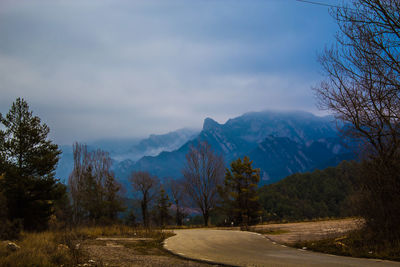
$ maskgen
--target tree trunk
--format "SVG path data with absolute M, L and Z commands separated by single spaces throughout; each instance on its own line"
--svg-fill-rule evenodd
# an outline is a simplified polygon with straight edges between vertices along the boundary
M 206 226 L 207 228 L 208 224 L 209 216 L 209 212 L 208 211 L 204 211 L 206 212 L 203 212 L 204 226 Z

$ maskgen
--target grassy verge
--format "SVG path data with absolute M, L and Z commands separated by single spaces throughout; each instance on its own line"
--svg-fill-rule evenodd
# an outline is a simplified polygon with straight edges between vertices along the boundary
M 309 250 L 331 254 L 346 256 L 365 258 L 374 258 L 398 261 L 400 261 L 400 241 L 394 243 L 384 242 L 371 238 L 362 230 L 358 230 L 346 234 L 346 235 L 336 238 L 329 238 L 317 241 L 313 241 L 297 242 L 294 246 L 298 248 L 306 248 Z
M 268 235 L 278 235 L 287 233 L 291 232 L 289 230 L 281 229 L 267 229 L 269 228 L 259 229 L 250 227 L 249 230 L 249 231 L 258 233 Z
M 45 267 L 62 266 L 75 266 L 87 260 L 87 256 L 81 249 L 79 245 L 82 241 L 104 236 L 111 237 L 126 237 L 149 238 L 149 241 L 140 241 L 135 243 L 136 248 L 144 254 L 153 248 L 161 250 L 164 239 L 172 235 L 172 233 L 158 230 L 139 228 L 134 228 L 122 225 L 114 225 L 110 226 L 80 227 L 66 231 L 48 231 L 37 233 L 22 233 L 20 239 L 12 241 L 21 248 L 13 252 L 7 248 L 8 241 L 0 241 L 0 266 L 8 267 L 17 266 L 41 266 Z
M 58 232 L 43 232 L 39 233 L 22 233 L 20 240 L 14 241 L 21 248 L 15 251 L 12 251 L 7 248 L 8 241 L 2 241 L 0 244 L 0 266 L 45 266 L 43 267 L 52 266 L 76 266 L 80 260 L 82 256 L 79 250 L 75 248 L 72 241 L 74 237 L 72 233 L 67 234 Z

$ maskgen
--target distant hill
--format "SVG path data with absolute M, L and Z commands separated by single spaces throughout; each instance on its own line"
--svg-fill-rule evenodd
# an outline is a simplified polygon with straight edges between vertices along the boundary
M 254 166 L 261 169 L 262 179 L 260 184 L 268 184 L 279 180 L 291 174 L 336 165 L 343 159 L 349 159 L 353 157 L 342 144 L 332 117 L 319 117 L 310 113 L 298 111 L 286 112 L 263 111 L 247 113 L 241 116 L 229 120 L 223 125 L 210 118 L 205 118 L 202 131 L 193 139 L 188 141 L 177 149 L 169 152 L 162 152 L 156 156 L 145 156 L 135 162 L 131 160 L 121 162 L 114 167 L 117 174 L 125 182 L 131 172 L 137 170 L 145 170 L 161 178 L 166 177 L 180 178 L 185 161 L 185 156 L 191 146 L 196 146 L 198 142 L 205 141 L 209 143 L 215 151 L 224 155 L 227 166 L 234 159 L 248 155 L 254 162 Z
M 359 179 L 359 163 L 343 161 L 337 166 L 311 172 L 294 174 L 285 178 L 278 182 L 270 185 L 265 185 L 259 189 L 260 204 L 266 212 L 266 220 L 271 220 L 278 221 L 282 220 L 289 221 L 295 221 L 308 219 L 334 217 L 343 217 L 355 215 L 352 209 L 351 197 L 356 189 L 357 180 Z
M 179 148 L 189 140 L 196 137 L 199 133 L 199 130 L 183 128 L 166 134 L 156 135 L 154 134 L 145 139 L 132 138 L 130 139 L 106 139 L 93 141 L 87 143 L 89 150 L 94 150 L 99 148 L 110 153 L 113 163 L 114 170 L 117 166 L 123 169 L 129 169 L 136 160 L 148 155 L 155 156 L 164 151 L 172 151 Z M 66 182 L 73 168 L 73 161 L 72 144 L 69 146 L 61 146 L 62 154 L 56 172 L 57 177 Z

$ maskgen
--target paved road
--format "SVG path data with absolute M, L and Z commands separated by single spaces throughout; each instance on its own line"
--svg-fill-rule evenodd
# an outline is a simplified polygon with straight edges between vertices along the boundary
M 164 247 L 171 252 L 188 258 L 226 264 L 236 266 L 400 266 L 400 262 L 394 262 L 378 260 L 352 258 L 330 255 L 285 247 L 271 241 L 259 234 L 249 232 L 226 230 L 192 229 L 188 230 L 175 230 L 176 235 L 165 240 Z

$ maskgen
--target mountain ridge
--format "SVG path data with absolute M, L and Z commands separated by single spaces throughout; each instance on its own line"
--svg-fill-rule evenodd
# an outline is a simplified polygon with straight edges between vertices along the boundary
M 264 179 L 261 184 L 277 181 L 293 173 L 311 170 L 317 166 L 324 166 L 324 162 L 338 162 L 342 156 L 348 152 L 342 143 L 334 122 L 331 116 L 320 117 L 308 112 L 291 111 L 287 112 L 263 111 L 259 112 L 249 112 L 237 117 L 232 118 L 221 124 L 211 118 L 205 118 L 202 131 L 194 139 L 189 140 L 178 149 L 167 152 L 162 152 L 157 156 L 146 156 L 138 160 L 127 169 L 116 167 L 116 172 L 124 181 L 131 171 L 147 171 L 162 178 L 167 177 L 179 178 L 185 161 L 185 156 L 191 146 L 195 146 L 200 142 L 204 141 L 210 144 L 213 149 L 224 156 L 227 166 L 234 159 L 248 155 L 254 162 L 255 167 L 260 168 Z

